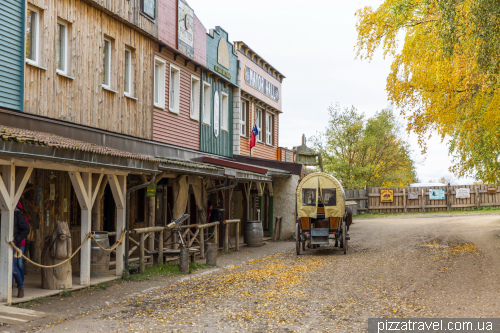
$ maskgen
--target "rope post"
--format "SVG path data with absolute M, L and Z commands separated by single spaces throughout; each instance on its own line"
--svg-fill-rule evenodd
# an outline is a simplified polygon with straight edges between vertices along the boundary
M 159 239 L 158 244 L 159 242 L 158 250 L 159 254 L 158 261 L 159 265 L 162 265 L 163 263 L 163 246 L 164 232 L 162 229 L 159 234 Z
M 235 247 L 236 245 L 235 251 L 239 251 L 240 243 L 239 244 L 240 238 L 239 240 L 240 234 L 240 222 L 239 222 L 237 223 L 236 224 L 236 230 L 235 235 L 236 233 Z
M 224 244 L 224 251 L 227 252 L 229 251 L 229 224 L 226 223 L 225 226 Z
M 218 245 L 219 243 L 218 225 L 215 225 L 214 229 L 215 231 L 214 239 L 214 243 Z
M 145 271 L 144 254 L 144 233 L 141 233 L 140 236 L 140 242 L 139 240 L 140 246 L 139 258 L 140 264 L 140 268 L 139 272 L 142 273 Z
M 179 260 L 180 266 L 179 268 L 182 273 L 189 273 L 189 248 L 183 247 L 180 248 L 180 253 Z
M 203 259 L 205 258 L 205 244 L 204 235 L 205 231 L 206 230 L 202 229 L 199 235 L 200 235 L 200 258 Z

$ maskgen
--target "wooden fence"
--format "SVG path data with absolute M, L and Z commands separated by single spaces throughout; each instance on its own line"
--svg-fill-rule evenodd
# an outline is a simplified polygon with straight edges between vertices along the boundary
M 460 186 L 410 187 L 376 188 L 368 188 L 357 190 L 346 190 L 346 201 L 356 201 L 359 213 L 370 212 L 399 213 L 397 212 L 425 212 L 440 211 L 463 210 L 470 210 L 473 208 L 500 206 L 500 187 L 484 185 L 464 185 Z M 444 189 L 445 193 L 445 200 L 429 200 L 429 192 L 432 189 Z M 394 190 L 393 202 L 385 203 L 381 202 L 380 197 L 381 190 Z M 470 193 L 470 198 L 456 198 L 456 189 L 469 189 Z M 417 192 L 417 199 L 409 199 L 408 192 Z

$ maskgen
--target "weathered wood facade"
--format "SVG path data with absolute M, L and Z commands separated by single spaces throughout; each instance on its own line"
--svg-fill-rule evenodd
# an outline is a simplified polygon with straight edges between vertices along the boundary
M 91 5 L 83 0 L 68 1 L 28 0 L 29 7 L 39 11 L 39 43 L 40 57 L 37 67 L 27 63 L 25 78 L 25 112 L 151 140 L 152 132 L 152 114 L 153 50 L 158 48 L 155 41 L 114 17 L 119 14 L 125 15 L 124 10 L 128 7 L 120 7 L 113 1 L 103 2 L 112 10 L 117 10 L 118 14 L 110 15 Z M 56 34 L 58 21 L 67 24 L 68 44 L 67 73 L 62 75 L 57 72 Z M 110 86 L 108 90 L 103 87 L 103 58 L 104 38 L 111 40 L 111 59 Z M 132 95 L 127 97 L 124 93 L 125 51 L 126 47 L 132 52 Z M 141 18 L 139 24 L 154 35 L 156 28 L 152 28 L 150 23 L 141 23 L 145 18 Z

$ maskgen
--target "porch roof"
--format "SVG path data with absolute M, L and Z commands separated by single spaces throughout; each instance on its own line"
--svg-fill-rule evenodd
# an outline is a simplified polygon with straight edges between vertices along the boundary
M 158 160 L 154 158 L 120 150 L 60 136 L 48 133 L 22 129 L 0 125 L 0 156 L 4 156 L 33 159 L 50 160 L 56 162 L 93 165 L 101 167 L 106 167 L 133 170 L 139 169 L 143 172 L 155 171 L 158 170 Z

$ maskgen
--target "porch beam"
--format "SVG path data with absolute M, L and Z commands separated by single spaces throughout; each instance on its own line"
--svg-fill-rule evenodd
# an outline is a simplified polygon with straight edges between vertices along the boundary
M 93 206 L 97 197 L 97 195 L 103 179 L 104 178 L 104 174 L 93 174 L 92 179 L 92 189 L 91 202 L 92 206 Z
M 15 194 L 13 202 L 13 204 L 17 204 L 21 196 L 30 177 L 34 168 L 32 167 L 21 167 L 17 173 L 16 172 L 15 181 Z

